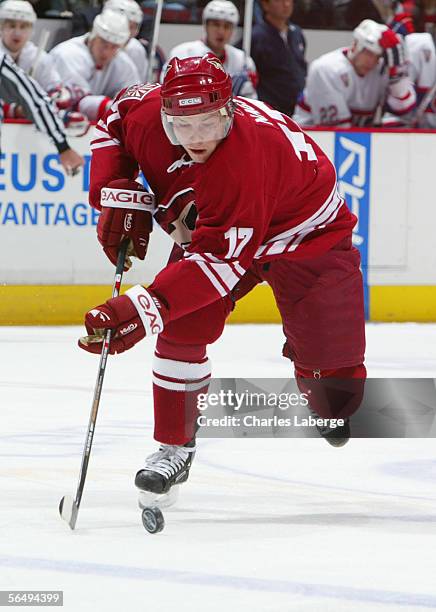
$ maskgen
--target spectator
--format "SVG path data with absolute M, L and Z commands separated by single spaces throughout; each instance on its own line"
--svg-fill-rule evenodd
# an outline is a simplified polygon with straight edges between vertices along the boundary
M 66 85 L 70 87 L 74 93 L 79 112 L 83 113 L 92 121 L 98 120 L 110 105 L 113 98 L 118 91 L 141 81 L 138 71 L 130 58 L 121 50 L 129 38 L 130 34 L 128 18 L 107 8 L 106 10 L 95 18 L 91 33 L 76 37 L 61 43 L 52 49 L 50 53 Z
M 305 59 L 305 41 L 301 28 L 289 22 L 294 8 L 294 0 L 261 0 L 264 21 L 255 25 L 252 34 L 252 40 L 251 53 L 257 68 L 259 77 L 258 92 L 259 99 L 269 104 L 274 108 L 290 116 L 292 115 L 298 95 L 304 88 L 307 67 Z
M 370 20 L 364 20 L 353 32 L 353 45 L 349 48 L 341 48 L 323 55 L 311 64 L 304 93 L 298 104 L 297 111 L 294 118 L 300 125 L 339 125 L 343 127 L 372 125 L 377 122 L 376 116 L 386 101 L 391 111 L 398 115 L 406 114 L 414 108 L 416 101 L 416 95 L 412 84 L 408 78 L 402 39 L 386 26 Z
M 72 31 L 72 37 L 75 37 L 83 35 L 87 33 L 92 29 L 92 25 L 96 16 L 101 13 L 102 9 L 101 5 L 97 3 L 92 5 L 84 4 L 80 4 L 74 8 L 71 21 Z
M 313 29 L 328 29 L 333 27 L 333 19 L 334 15 L 333 4 L 333 0 L 296 0 L 294 11 L 292 16 L 293 22 L 302 28 Z
M 204 40 L 199 40 L 183 43 L 173 48 L 169 54 L 169 60 L 173 57 L 184 59 L 191 56 L 202 56 L 209 52 L 214 53 L 222 62 L 227 73 L 232 77 L 233 87 L 233 95 L 241 95 L 245 97 L 257 99 L 256 89 L 257 79 L 256 67 L 251 57 L 246 57 L 243 51 L 229 44 L 235 29 L 239 22 L 239 13 L 235 5 L 228 0 L 213 0 L 205 6 L 203 12 Z M 162 71 L 163 76 L 165 73 L 165 66 Z
M 363 19 L 370 19 L 379 23 L 383 23 L 385 16 L 386 8 L 384 0 L 333 0 L 334 6 L 334 20 L 335 28 L 340 29 L 354 29 Z

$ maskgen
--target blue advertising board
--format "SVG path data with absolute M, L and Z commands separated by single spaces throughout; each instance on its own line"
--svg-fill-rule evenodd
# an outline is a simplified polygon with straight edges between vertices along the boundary
M 337 173 L 339 189 L 340 193 L 345 199 L 350 209 L 356 216 L 358 220 L 353 232 L 353 244 L 360 251 L 361 259 L 361 266 L 364 284 L 365 308 L 365 319 L 369 318 L 368 260 L 369 244 L 369 218 L 371 175 L 371 134 L 366 132 L 353 133 L 337 132 L 335 136 L 335 144 L 334 161 Z

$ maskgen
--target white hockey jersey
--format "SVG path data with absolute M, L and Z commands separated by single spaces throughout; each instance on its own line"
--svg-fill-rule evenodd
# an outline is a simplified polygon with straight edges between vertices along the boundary
M 225 45 L 225 57 L 223 63 L 225 69 L 232 78 L 233 84 L 233 94 L 253 99 L 257 99 L 257 95 L 255 87 L 257 80 L 257 74 L 256 67 L 253 60 L 250 56 L 246 57 L 243 51 L 231 45 Z M 175 47 L 170 51 L 167 62 L 164 66 L 161 74 L 163 78 L 169 60 L 173 57 L 177 57 L 181 59 L 194 56 L 202 56 L 213 51 L 201 40 L 197 40 L 180 44 Z
M 135 65 L 125 52 L 120 50 L 111 62 L 102 69 L 97 68 L 87 43 L 88 33 L 60 43 L 52 49 L 50 53 L 65 85 L 83 91 L 84 97 L 79 106 L 79 110 L 87 115 L 90 120 L 94 121 L 98 118 L 100 109 L 105 100 L 112 99 L 121 89 L 141 82 L 142 80 Z
M 54 64 L 52 57 L 46 51 L 41 50 L 38 58 L 39 49 L 32 41 L 28 41 L 23 48 L 18 56 L 14 61 L 21 68 L 28 74 L 33 70 L 31 75 L 41 86 L 47 92 L 49 92 L 57 87 L 62 85 L 62 81 L 59 73 Z M 4 46 L 0 40 L 0 51 L 10 55 L 10 51 Z
M 145 82 L 148 68 L 148 62 L 147 53 L 144 46 L 140 42 L 137 38 L 131 38 L 128 42 L 124 49 L 125 52 L 130 58 L 136 67 L 140 78 L 140 82 Z
M 409 75 L 416 88 L 418 100 L 417 109 L 417 115 L 423 115 L 419 118 L 418 127 L 425 128 L 436 128 L 436 90 L 424 112 L 419 112 L 420 102 L 426 95 L 436 84 L 436 51 L 432 36 L 428 33 L 414 33 L 409 35 L 405 38 L 406 54 L 409 70 Z
M 311 63 L 303 95 L 297 104 L 294 120 L 301 125 L 329 125 L 346 127 L 371 125 L 380 104 L 387 103 L 396 114 L 405 114 L 413 108 L 416 102 L 416 95 L 412 84 L 407 76 L 402 78 L 394 84 L 389 83 L 388 75 L 382 69 L 383 65 L 381 59 L 375 68 L 363 77 L 358 75 L 347 56 L 347 49 L 338 49 L 323 55 Z

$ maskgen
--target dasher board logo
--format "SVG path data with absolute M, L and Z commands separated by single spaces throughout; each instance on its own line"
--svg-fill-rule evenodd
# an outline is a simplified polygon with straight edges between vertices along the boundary
M 352 213 L 356 215 L 358 221 L 353 230 L 353 245 L 360 251 L 361 259 L 361 265 L 364 283 L 365 301 L 365 318 L 369 317 L 369 297 L 368 286 L 369 222 L 370 197 L 371 177 L 371 134 L 364 132 L 355 133 L 349 132 L 335 132 L 335 164 L 338 180 L 339 191 Z

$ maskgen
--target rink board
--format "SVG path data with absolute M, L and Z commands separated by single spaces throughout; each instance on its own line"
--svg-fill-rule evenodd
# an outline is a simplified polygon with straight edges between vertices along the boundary
M 89 180 L 89 134 L 70 143 L 87 158 L 84 170 L 78 177 L 66 178 L 50 143 L 31 126 L 14 123 L 3 125 L 0 180 L 0 324 L 64 324 L 81 322 L 84 310 L 108 298 L 114 270 L 103 254 L 95 237 L 97 214 L 87 204 Z M 352 239 L 362 255 L 362 270 L 365 282 L 367 318 L 374 321 L 436 321 L 436 253 L 433 247 L 436 212 L 431 189 L 436 134 L 410 131 L 393 132 L 361 130 L 337 132 L 331 131 L 311 131 L 312 136 L 335 162 L 340 188 L 350 207 L 359 219 Z M 165 264 L 172 242 L 158 227 L 154 230 L 146 262 L 137 262 L 125 278 L 126 284 L 150 283 L 155 275 Z M 239 303 L 230 320 L 239 322 L 277 322 L 279 318 L 269 287 L 259 286 Z

